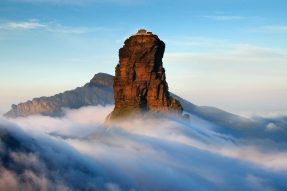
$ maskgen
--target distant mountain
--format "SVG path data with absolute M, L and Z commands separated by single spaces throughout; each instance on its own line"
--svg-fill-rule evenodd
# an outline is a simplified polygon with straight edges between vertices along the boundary
M 185 111 L 189 113 L 210 121 L 214 122 L 216 124 L 221 126 L 226 127 L 240 128 L 254 126 L 258 124 L 251 120 L 251 119 L 236 115 L 222 110 L 215 107 L 205 106 L 199 106 L 195 105 L 184 99 L 174 94 L 171 95 L 176 98 L 182 105 Z
M 97 73 L 90 81 L 90 82 L 81 87 L 79 87 L 73 90 L 63 92 L 50 97 L 45 97 L 35 98 L 26 102 L 17 105 L 13 104 L 11 110 L 4 114 L 5 117 L 15 118 L 16 117 L 22 117 L 39 114 L 43 115 L 54 116 L 60 116 L 62 113 L 62 108 L 72 108 L 76 109 L 83 106 L 96 105 L 109 105 L 114 103 L 113 92 L 113 76 L 108 74 L 102 73 Z

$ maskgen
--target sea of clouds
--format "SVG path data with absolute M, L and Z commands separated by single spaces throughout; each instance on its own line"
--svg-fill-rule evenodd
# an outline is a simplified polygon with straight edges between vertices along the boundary
M 45 116 L 32 116 L 24 118 L 8 119 L 0 118 L 0 190 L 14 191 L 19 190 L 92 190 L 117 191 L 190 190 L 204 191 L 217 190 L 267 190 L 282 191 L 287 190 L 287 139 L 276 140 L 276 135 L 282 136 L 282 132 L 286 133 L 286 123 L 269 119 L 257 119 L 262 123 L 267 123 L 265 130 L 273 136 L 257 136 L 256 130 L 247 136 L 234 134 L 229 131 L 210 122 L 192 115 L 189 121 L 180 119 L 170 116 L 158 117 L 144 116 L 112 124 L 104 124 L 105 119 L 114 106 L 104 107 L 97 107 L 86 107 L 75 110 L 66 109 L 64 117 L 56 118 Z

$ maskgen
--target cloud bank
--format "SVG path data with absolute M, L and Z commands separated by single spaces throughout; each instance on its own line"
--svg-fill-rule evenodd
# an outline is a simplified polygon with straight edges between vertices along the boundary
M 26 118 L 20 118 L 12 120 L 0 119 L 1 150 L 0 187 L 10 190 L 29 190 L 33 189 L 48 190 L 182 190 L 286 190 L 287 165 L 286 161 L 287 153 L 286 142 L 277 142 L 268 138 L 258 138 L 255 133 L 253 139 L 229 133 L 222 128 L 202 119 L 192 115 L 190 121 L 184 121 L 170 117 L 156 117 L 152 118 L 145 116 L 137 119 L 133 119 L 115 124 L 103 125 L 106 115 L 112 110 L 113 106 L 108 107 L 88 107 L 77 110 L 66 110 L 66 115 L 61 118 L 55 118 L 40 116 L 33 116 Z M 266 129 L 275 129 L 269 125 Z M 282 123 L 276 125 L 287 125 Z

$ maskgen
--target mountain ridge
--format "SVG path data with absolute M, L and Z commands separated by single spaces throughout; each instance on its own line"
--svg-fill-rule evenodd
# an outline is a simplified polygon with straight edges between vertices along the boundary
M 62 92 L 49 97 L 45 96 L 40 97 L 17 104 L 13 104 L 11 110 L 4 114 L 5 117 L 15 118 L 16 117 L 25 117 L 31 115 L 38 115 L 36 114 L 51 116 L 62 116 L 62 108 L 71 108 L 75 109 L 79 108 L 83 106 L 94 105 L 108 105 L 113 104 L 113 94 L 112 92 L 113 76 L 109 74 L 101 73 L 96 73 L 90 81 L 83 86 L 75 88 L 75 89 Z
M 24 117 L 31 115 L 41 115 L 57 117 L 62 116 L 63 113 L 62 108 L 66 108 L 77 109 L 84 106 L 93 106 L 100 105 L 105 106 L 114 104 L 113 83 L 114 76 L 104 73 L 97 73 L 89 82 L 80 87 L 57 94 L 53 96 L 48 97 L 42 96 L 44 97 L 34 98 L 31 100 L 22 103 L 16 104 L 18 105 L 13 104 L 11 110 L 4 114 L 4 116 L 9 118 Z M 198 106 L 180 97 L 173 93 L 170 94 L 182 104 L 184 111 L 211 121 L 215 121 L 219 125 L 226 127 L 233 127 L 254 126 L 253 120 L 236 115 L 219 109 L 214 107 L 204 106 Z

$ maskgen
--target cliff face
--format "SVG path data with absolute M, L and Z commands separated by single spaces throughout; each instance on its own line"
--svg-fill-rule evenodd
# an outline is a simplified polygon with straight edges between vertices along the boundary
M 31 115 L 42 114 L 40 115 L 58 116 L 62 114 L 62 108 L 72 108 L 76 109 L 83 106 L 96 105 L 109 105 L 114 103 L 112 86 L 114 77 L 108 74 L 102 73 L 98 73 L 91 79 L 89 83 L 85 84 L 83 87 L 79 87 L 73 90 L 68 91 L 49 97 L 45 97 L 35 98 L 30 101 L 25 102 L 17 105 L 13 104 L 11 110 L 7 112 L 4 116 L 13 118 L 16 117 L 23 117 Z
M 115 77 L 113 86 L 114 90 L 115 108 L 111 115 L 112 118 L 123 115 L 130 112 L 136 111 L 171 112 L 182 113 L 182 106 L 178 101 L 170 96 L 168 89 L 168 85 L 166 81 L 165 71 L 163 67 L 162 59 L 164 54 L 165 48 L 164 42 L 159 39 L 158 36 L 140 30 L 137 34 L 132 36 L 126 40 L 123 47 L 119 51 L 119 63 L 116 67 Z

